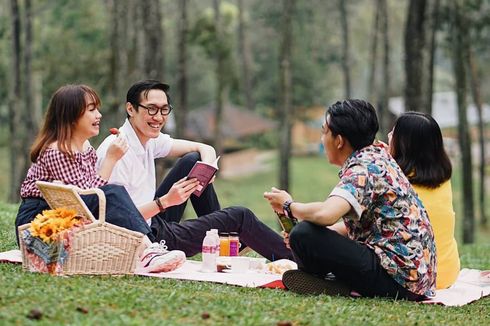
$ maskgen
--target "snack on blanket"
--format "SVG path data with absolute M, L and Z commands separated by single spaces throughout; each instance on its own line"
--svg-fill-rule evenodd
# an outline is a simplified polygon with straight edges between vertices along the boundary
M 111 128 L 110 127 L 109 132 L 114 135 L 119 135 L 120 131 L 119 132 L 118 128 Z
M 266 267 L 268 272 L 273 274 L 277 274 L 281 275 L 288 270 L 297 269 L 297 264 L 294 262 L 290 260 L 286 259 L 282 259 L 267 264 Z

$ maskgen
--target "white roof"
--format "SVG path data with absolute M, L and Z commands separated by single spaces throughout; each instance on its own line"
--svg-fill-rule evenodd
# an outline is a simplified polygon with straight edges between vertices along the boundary
M 432 111 L 432 115 L 441 128 L 454 127 L 458 125 L 458 117 L 456 97 L 455 93 L 450 91 L 451 92 L 438 92 L 433 94 Z M 389 99 L 389 107 L 391 112 L 397 116 L 401 114 L 405 111 L 404 106 L 404 101 L 403 97 L 394 97 Z M 478 117 L 477 110 L 474 104 L 470 104 L 467 108 L 467 115 L 468 123 L 474 125 L 478 123 Z M 490 106 L 487 104 L 483 104 L 483 118 L 484 122 L 490 122 Z

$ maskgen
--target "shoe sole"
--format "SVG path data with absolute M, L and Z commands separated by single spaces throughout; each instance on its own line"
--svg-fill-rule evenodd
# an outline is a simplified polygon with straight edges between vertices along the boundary
M 338 281 L 331 281 L 323 279 L 299 270 L 289 270 L 284 273 L 282 279 L 284 286 L 289 290 L 296 293 L 306 295 L 319 295 L 324 294 L 334 296 L 350 296 L 351 291 L 346 285 Z
M 180 251 L 173 251 L 166 254 L 165 256 L 170 255 L 174 256 L 164 262 L 160 264 L 156 264 L 140 269 L 141 272 L 149 273 L 153 273 L 168 272 L 175 270 L 183 265 L 186 261 L 186 257 L 184 253 Z

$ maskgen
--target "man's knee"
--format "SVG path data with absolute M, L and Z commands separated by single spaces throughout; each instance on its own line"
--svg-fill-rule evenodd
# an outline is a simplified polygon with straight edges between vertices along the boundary
M 299 223 L 294 227 L 289 235 L 289 241 L 290 245 L 293 250 L 303 250 L 307 248 L 316 248 L 319 243 L 319 239 L 323 243 L 328 241 L 328 234 L 325 234 L 325 227 L 319 226 L 307 221 L 304 221 Z
M 314 226 L 314 225 L 309 222 L 303 221 L 294 226 L 289 236 L 290 242 L 293 243 L 307 239 L 309 235 L 313 232 Z
M 257 218 L 253 212 L 249 209 L 245 207 L 241 206 L 231 206 L 224 209 L 228 214 L 229 215 L 240 220 L 241 221 L 240 225 L 246 222 L 249 222 L 253 220 L 257 220 Z
M 179 163 L 193 166 L 196 162 L 200 160 L 200 154 L 197 152 L 190 152 L 188 153 L 187 153 L 180 158 Z

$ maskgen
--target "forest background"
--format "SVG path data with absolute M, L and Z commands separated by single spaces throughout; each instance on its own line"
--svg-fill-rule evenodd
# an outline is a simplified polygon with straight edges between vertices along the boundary
M 406 109 L 431 113 L 434 92 L 455 91 L 458 110 L 458 126 L 444 130 L 446 136 L 455 138 L 459 149 L 452 157 L 458 179 L 455 202 L 460 206 L 463 243 L 472 243 L 476 229 L 485 229 L 487 224 L 486 157 L 485 145 L 487 124 L 484 119 L 484 103 L 490 100 L 489 74 L 490 70 L 490 1 L 486 0 L 330 0 L 285 0 L 279 1 L 235 0 L 2 0 L 0 6 L 0 97 L 4 99 L 0 104 L 0 188 L 0 201 L 15 203 L 19 201 L 19 187 L 29 165 L 28 153 L 51 95 L 61 84 L 82 83 L 92 86 L 102 96 L 103 130 L 121 124 L 125 115 L 123 105 L 127 88 L 138 79 L 155 78 L 170 84 L 175 118 L 174 137 L 183 137 L 188 114 L 206 105 L 212 105 L 216 121 L 210 141 L 221 154 L 229 152 L 223 137 L 223 115 L 229 103 L 276 121 L 278 125 L 274 130 L 246 141 L 247 146 L 277 150 L 277 185 L 284 189 L 291 188 L 291 129 L 295 121 L 303 119 L 310 108 L 328 105 L 341 98 L 365 98 L 377 107 L 381 125 L 379 136 L 382 140 L 390 129 L 394 118 L 389 109 L 389 98 L 403 96 Z M 472 126 L 467 119 L 468 104 L 477 106 L 478 122 Z M 102 132 L 92 143 L 95 147 L 106 134 Z

